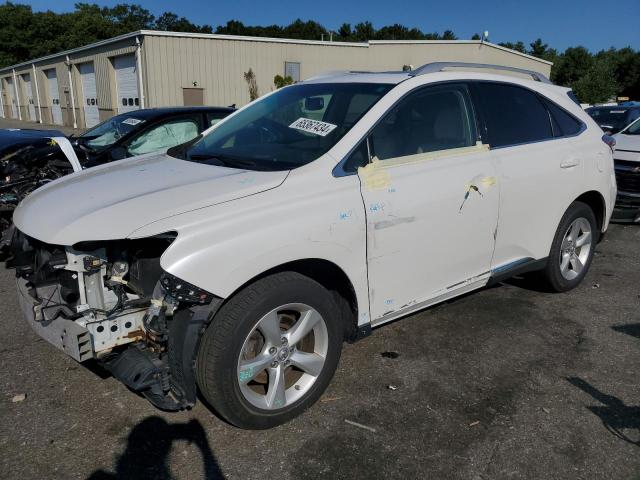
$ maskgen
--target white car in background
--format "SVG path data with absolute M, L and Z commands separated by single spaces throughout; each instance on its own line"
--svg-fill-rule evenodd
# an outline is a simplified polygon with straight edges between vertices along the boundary
M 7 265 L 16 269 L 18 292 L 25 317 L 40 335 L 78 361 L 98 359 L 113 375 L 163 409 L 192 407 L 196 400 L 196 384 L 212 407 L 230 422 L 242 428 L 268 428 L 293 418 L 316 401 L 328 385 L 339 362 L 342 343 L 364 337 L 375 327 L 527 270 L 541 270 L 550 289 L 563 292 L 579 285 L 589 268 L 599 236 L 607 228 L 616 194 L 611 144 L 591 118 L 569 98 L 569 90 L 555 86 L 539 73 L 517 70 L 518 77 L 481 71 L 515 70 L 500 66 L 436 63 L 409 72 L 383 73 L 346 72 L 317 77 L 276 91 L 235 112 L 195 140 L 161 154 L 150 154 L 100 166 L 56 180 L 28 196 L 15 211 L 14 257 Z
M 618 192 L 613 218 L 616 221 L 623 222 L 640 223 L 640 118 L 614 136 L 616 143 L 614 155 L 614 160 Z

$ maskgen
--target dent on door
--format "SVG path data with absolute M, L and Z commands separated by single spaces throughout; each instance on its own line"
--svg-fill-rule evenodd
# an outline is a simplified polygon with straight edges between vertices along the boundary
M 391 318 L 398 312 L 432 303 L 448 293 L 459 291 L 488 278 L 495 237 L 499 199 L 496 173 L 487 145 L 479 142 L 472 146 L 406 156 L 382 161 L 374 158 L 370 164 L 358 170 L 367 217 L 367 248 L 372 316 L 374 320 Z

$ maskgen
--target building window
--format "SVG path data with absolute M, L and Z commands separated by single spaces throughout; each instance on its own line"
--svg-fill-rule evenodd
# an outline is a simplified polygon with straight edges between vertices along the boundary
M 300 62 L 285 62 L 285 77 L 290 76 L 295 83 L 300 81 Z

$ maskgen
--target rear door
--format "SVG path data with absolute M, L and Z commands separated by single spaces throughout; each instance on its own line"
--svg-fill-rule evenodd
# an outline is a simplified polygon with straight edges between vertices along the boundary
M 46 73 L 47 78 L 51 112 L 52 116 L 52 120 L 54 124 L 63 125 L 62 117 L 62 113 L 60 103 L 60 97 L 58 84 L 57 77 L 55 69 L 48 69 Z
M 99 123 L 99 113 L 97 99 L 97 93 L 95 72 L 93 62 L 88 62 L 79 65 L 79 70 L 81 78 L 83 97 L 83 104 L 86 128 L 91 128 Z
M 495 252 L 492 264 L 493 269 L 507 268 L 525 260 L 547 258 L 553 238 L 562 216 L 573 200 L 581 193 L 583 184 L 583 159 L 568 137 L 554 137 L 552 122 L 543 98 L 535 91 L 510 83 L 476 82 L 473 85 L 477 104 L 481 106 L 481 112 L 485 122 L 483 135 L 488 141 L 499 171 L 500 192 L 500 203 Z
M 118 113 L 123 113 L 139 109 L 140 105 L 135 55 L 125 55 L 123 56 L 115 57 L 113 61 L 115 72 L 117 91 L 117 97 Z
M 483 285 L 488 277 L 498 212 L 499 193 L 495 180 L 496 171 L 487 146 L 480 143 L 467 85 L 457 83 L 423 87 L 406 96 L 382 118 L 360 149 L 366 157 L 370 151 L 372 162 L 358 170 L 367 219 L 367 254 L 371 309 L 374 322 L 380 323 L 400 313 Z

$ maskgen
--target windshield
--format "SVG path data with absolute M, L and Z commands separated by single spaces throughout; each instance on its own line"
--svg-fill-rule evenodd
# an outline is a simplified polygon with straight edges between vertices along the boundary
M 593 109 L 588 111 L 589 115 L 602 127 L 606 127 L 614 131 L 619 131 L 627 125 L 629 120 L 627 117 L 628 109 L 612 107 L 613 108 L 601 108 Z
M 311 162 L 325 153 L 343 137 L 364 114 L 385 94 L 391 89 L 393 85 L 381 84 L 334 83 L 330 84 L 299 84 L 284 88 L 275 93 L 260 100 L 226 120 L 211 132 L 194 143 L 170 149 L 169 154 L 185 160 L 257 170 L 286 170 L 296 168 Z
M 79 138 L 86 139 L 83 143 L 85 146 L 98 150 L 110 146 L 115 143 L 118 139 L 141 126 L 145 120 L 140 118 L 136 118 L 130 114 L 116 116 L 83 133 Z

